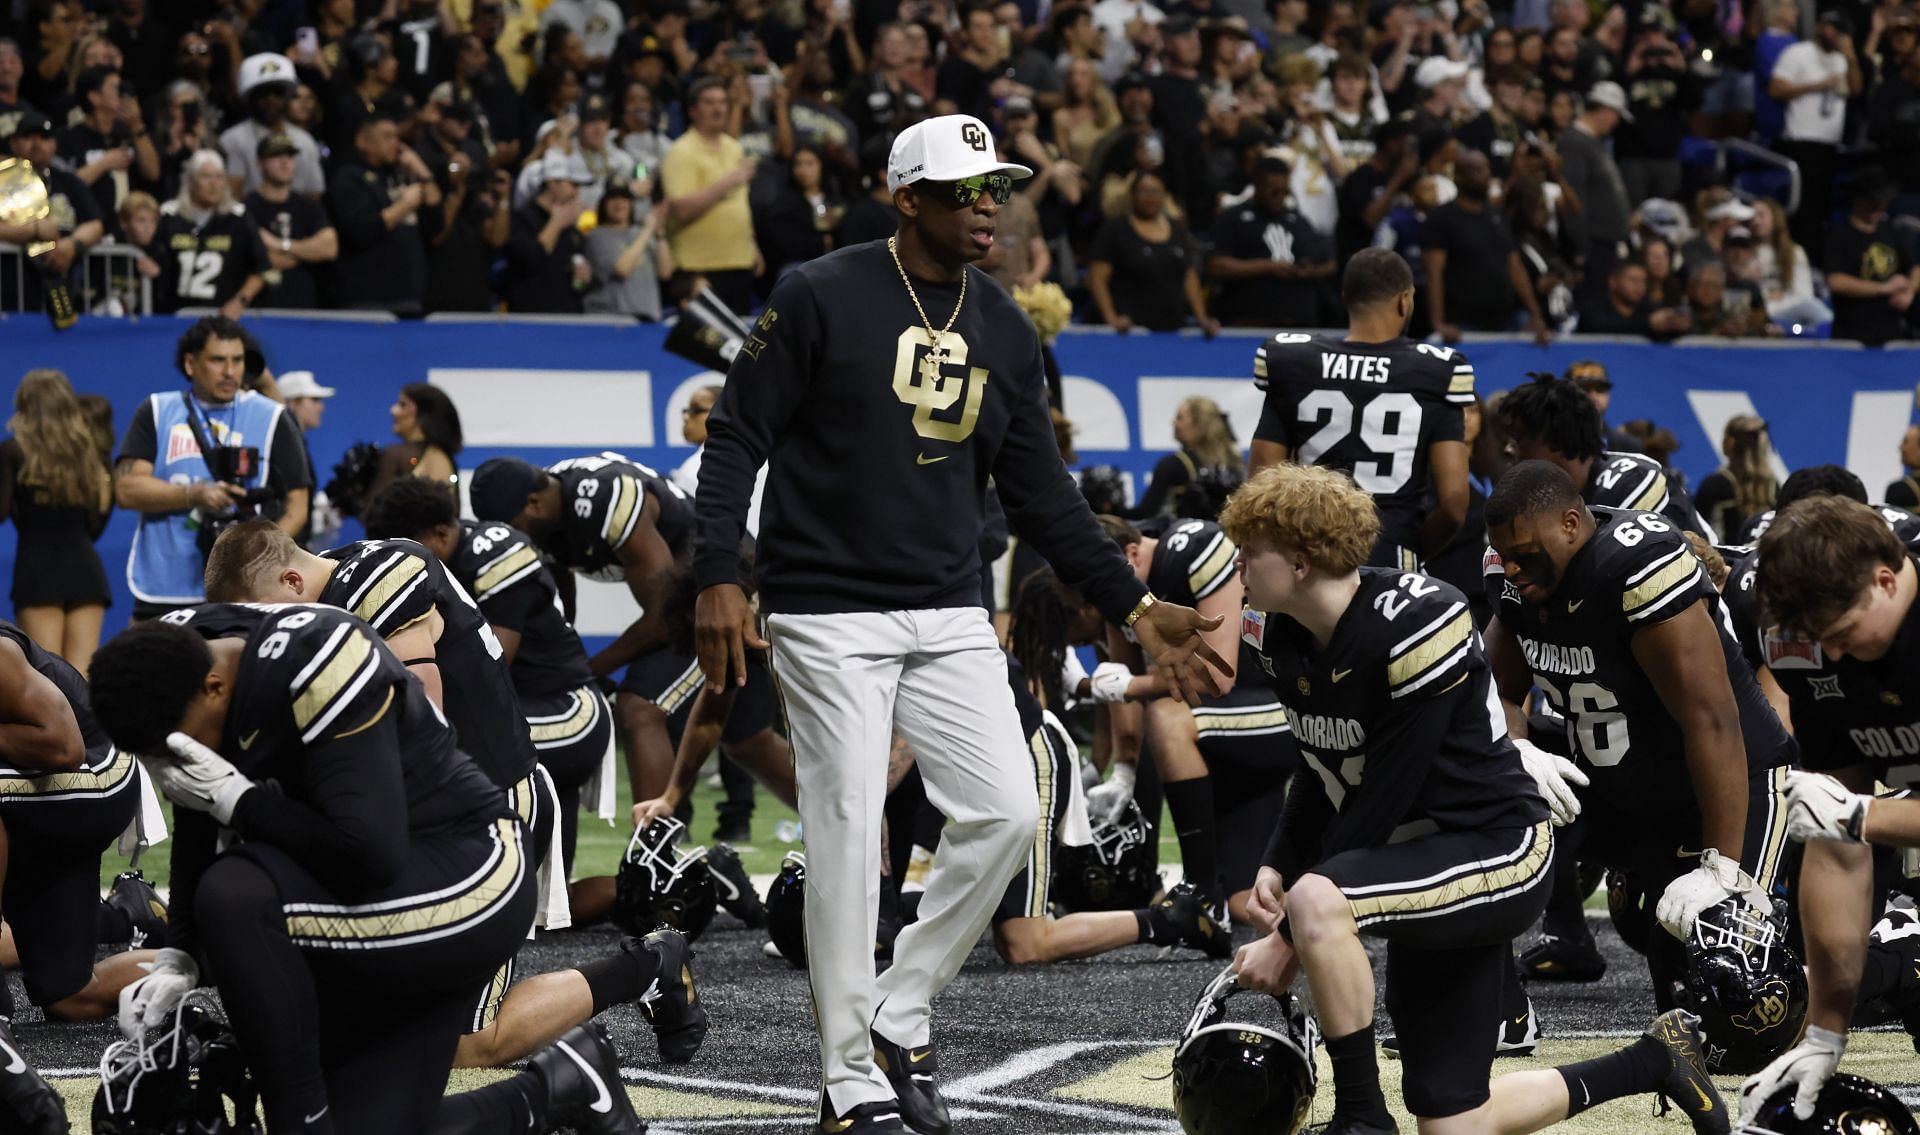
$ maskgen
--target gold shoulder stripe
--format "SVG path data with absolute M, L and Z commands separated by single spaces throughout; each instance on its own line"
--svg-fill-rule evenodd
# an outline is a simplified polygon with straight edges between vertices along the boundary
M 613 497 L 609 507 L 603 535 L 607 543 L 615 549 L 623 546 L 633 529 L 640 513 L 642 490 L 637 480 L 630 476 L 622 475 L 614 478 L 612 487 Z
M 324 726 L 323 716 L 335 700 L 353 685 L 355 679 L 372 657 L 372 641 L 358 629 L 348 628 L 348 632 L 340 638 L 332 654 L 319 668 L 312 679 L 295 698 L 293 709 L 296 727 L 305 732 L 318 721 Z
M 484 567 L 475 579 L 476 597 L 485 597 L 539 563 L 539 557 L 532 547 L 523 544 Z
M 1264 379 L 1268 377 L 1268 370 L 1264 347 L 1256 353 L 1253 365 L 1253 377 L 1257 379 Z
M 1197 600 L 1206 598 L 1232 577 L 1237 550 L 1235 544 L 1221 532 L 1210 547 L 1189 574 L 1189 586 Z
M 1472 620 L 1463 604 L 1455 604 L 1450 612 L 1430 625 L 1431 633 L 1425 628 L 1396 647 L 1388 663 L 1388 685 L 1394 697 L 1413 692 L 1445 671 L 1455 655 L 1465 650 L 1472 635 Z
M 381 627 L 379 622 L 382 612 L 401 594 L 419 581 L 426 571 L 426 566 L 418 557 L 403 553 L 379 571 L 375 579 L 365 586 L 355 598 L 350 609 L 352 613 L 386 633 L 399 629 Z
M 1699 561 L 1683 547 L 1661 567 L 1623 593 L 1623 611 L 1631 621 L 1635 621 L 1652 614 L 1676 595 L 1682 593 L 1700 571 Z
M 395 695 L 395 691 L 390 685 L 386 696 L 378 710 L 363 723 L 334 735 L 335 740 L 343 739 L 365 731 L 378 723 L 383 718 L 390 707 Z
M 1637 498 L 1626 506 L 1629 508 L 1644 511 L 1658 511 L 1668 500 L 1668 491 L 1666 479 L 1663 472 L 1655 470 L 1644 485 L 1643 490 Z
M 1475 377 L 1471 370 L 1463 372 L 1458 371 L 1452 376 L 1448 391 L 1449 395 L 1472 394 L 1474 390 Z

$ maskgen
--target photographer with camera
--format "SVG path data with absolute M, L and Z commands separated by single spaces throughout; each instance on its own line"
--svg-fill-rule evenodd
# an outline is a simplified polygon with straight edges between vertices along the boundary
M 133 414 L 114 471 L 115 500 L 119 507 L 141 513 L 129 560 L 127 577 L 135 598 L 134 619 L 150 618 L 203 601 L 204 554 L 220 530 L 239 520 L 266 515 L 291 535 L 299 532 L 306 520 L 312 480 L 299 427 L 279 403 L 243 386 L 247 369 L 246 334 L 234 320 L 210 316 L 195 323 L 177 342 L 176 365 L 189 382 L 189 390 L 153 393 Z

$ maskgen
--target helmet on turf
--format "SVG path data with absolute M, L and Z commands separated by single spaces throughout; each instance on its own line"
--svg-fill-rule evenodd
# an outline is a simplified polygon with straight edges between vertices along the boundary
M 791 851 L 783 858 L 779 872 L 770 884 L 765 904 L 767 929 L 772 943 L 782 956 L 798 967 L 806 964 L 804 920 L 806 865 L 804 852 Z
M 1606 875 L 1608 911 L 1613 926 L 1625 944 L 1637 953 L 1646 954 L 1654 903 L 1637 876 L 1630 872 L 1612 869 Z
M 643 935 L 665 924 L 694 940 L 713 919 L 717 903 L 717 889 L 705 861 L 707 852 L 704 846 L 680 850 L 677 846 L 687 833 L 684 824 L 671 817 L 663 817 L 634 832 L 616 877 L 616 897 L 609 917 L 630 934 Z
M 1242 990 L 1230 965 L 1206 987 L 1181 1035 L 1173 1060 L 1172 1088 L 1174 1107 L 1186 1135 L 1232 1135 L 1253 1131 L 1278 1135 L 1295 1135 L 1308 1117 L 1316 1086 L 1313 1052 L 1319 1039 L 1313 1022 L 1287 997 L 1252 996 L 1228 1011 L 1227 1001 Z
M 1063 845 L 1056 852 L 1052 895 L 1067 912 L 1138 909 L 1146 906 L 1160 889 L 1161 879 L 1154 867 L 1158 855 L 1152 826 L 1148 823 L 1136 802 L 1130 800 L 1117 820 L 1096 822 L 1092 827 L 1093 842 L 1085 846 Z
M 100 1060 L 100 1082 L 92 1106 L 92 1130 L 100 1135 L 257 1135 L 261 1130 L 256 1111 L 257 1098 L 236 1039 L 208 992 L 192 991 L 184 996 L 172 1014 L 158 1027 L 142 1027 L 134 1038 L 113 1042 Z
M 1794 1088 L 1787 1084 L 1761 1106 L 1752 1119 L 1738 1128 L 1740 1135 L 1920 1135 L 1920 1125 L 1895 1095 L 1869 1080 L 1847 1073 L 1837 1073 L 1827 1080 L 1816 1101 L 1811 1118 L 1801 1119 L 1794 1114 Z
M 1707 1067 L 1716 1074 L 1749 1074 L 1758 1071 L 1797 1040 L 1807 1011 L 1808 989 L 1802 963 L 1785 943 L 1785 926 L 1771 910 L 1759 910 L 1735 896 L 1703 911 L 1696 919 L 1688 946 L 1683 986 L 1678 995 L 1681 1007 L 1700 1015 Z

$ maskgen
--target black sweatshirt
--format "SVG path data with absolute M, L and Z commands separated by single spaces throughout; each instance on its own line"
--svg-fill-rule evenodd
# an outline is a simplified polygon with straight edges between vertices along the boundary
M 1014 528 L 1111 621 L 1122 623 L 1146 591 L 1116 547 L 1105 537 L 1064 466 L 1054 441 L 1039 341 L 1018 307 L 987 274 L 969 267 L 964 307 L 945 343 L 949 352 L 938 383 L 926 383 L 921 368 L 930 339 L 883 240 L 847 248 L 805 264 L 784 277 L 735 361 L 710 423 L 697 500 L 696 578 L 701 588 L 736 581 L 745 514 L 759 465 L 770 460 L 756 559 L 761 605 L 767 612 L 805 614 L 980 606 L 979 548 L 987 480 L 992 477 Z M 961 287 L 914 279 L 914 288 L 937 328 L 952 314 Z

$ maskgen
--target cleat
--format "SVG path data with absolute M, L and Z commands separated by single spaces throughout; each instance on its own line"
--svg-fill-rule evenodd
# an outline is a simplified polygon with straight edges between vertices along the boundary
M 70 1128 L 62 1098 L 26 1061 L 12 1035 L 7 1021 L 0 1019 L 0 1130 L 28 1135 L 67 1135 Z
M 547 1087 L 549 1119 L 554 1126 L 571 1128 L 582 1135 L 644 1135 L 647 1128 L 637 1116 L 620 1077 L 618 1056 L 603 1026 L 591 1021 L 568 1032 L 552 1045 L 532 1055 L 528 1067 Z
M 1539 1048 L 1540 1036 L 1536 1014 L 1529 997 L 1524 1014 L 1509 1018 L 1503 1016 L 1496 1043 L 1495 1058 L 1532 1056 Z
M 721 843 L 751 845 L 752 836 L 750 823 L 746 821 L 734 821 L 717 825 L 714 831 L 713 838 L 715 842 Z
M 694 954 L 685 936 L 669 928 L 662 928 L 640 939 L 628 939 L 622 944 L 625 950 L 645 949 L 658 957 L 659 967 L 655 979 L 641 999 L 642 1008 L 653 1027 L 662 1061 L 669 1064 L 683 1064 L 689 1062 L 701 1046 L 709 1029 L 708 1014 L 699 997 L 689 963 Z
M 1676 1008 L 1653 1020 L 1645 1035 L 1661 1045 L 1670 1057 L 1670 1069 L 1659 1091 L 1689 1118 L 1697 1135 L 1729 1135 L 1730 1123 L 1728 1110 L 1705 1065 L 1702 1036 L 1698 1029 L 1698 1016 Z
M 149 942 L 165 944 L 168 915 L 166 904 L 138 869 L 117 874 L 104 903 L 108 906 L 124 913 L 133 927 L 129 949 L 141 949 Z
M 1544 934 L 1541 939 L 1520 956 L 1519 964 L 1523 977 L 1529 980 L 1589 983 L 1599 980 L 1606 972 L 1607 964 L 1591 938 L 1581 940 Z
M 767 913 L 735 849 L 729 843 L 721 842 L 707 849 L 706 864 L 715 886 L 719 905 L 750 928 L 759 928 L 766 925 Z
M 871 1034 L 875 1062 L 886 1075 L 898 1098 L 898 1111 L 906 1127 L 919 1135 L 948 1135 L 952 1130 L 951 1118 L 934 1082 L 937 1063 L 931 1045 L 911 1049 L 893 1043 L 874 1030 Z
M 1225 918 L 1224 904 L 1211 902 L 1188 883 L 1183 882 L 1173 887 L 1155 904 L 1165 912 L 1169 921 L 1180 933 L 1179 945 L 1202 950 L 1209 958 L 1222 959 L 1230 957 L 1233 951 L 1231 929 Z
M 816 1130 L 823 1135 L 865 1135 L 869 1133 L 902 1133 L 906 1131 L 901 1119 L 901 1109 L 895 1101 L 873 1102 L 856 1105 L 844 1114 L 834 1113 L 823 1094 L 820 1117 Z
M 1306 1128 L 1304 1135 L 1397 1135 L 1398 1131 L 1397 1124 L 1384 1127 L 1358 1120 L 1336 1117 L 1323 1125 Z

